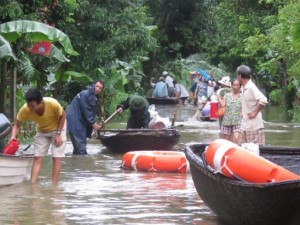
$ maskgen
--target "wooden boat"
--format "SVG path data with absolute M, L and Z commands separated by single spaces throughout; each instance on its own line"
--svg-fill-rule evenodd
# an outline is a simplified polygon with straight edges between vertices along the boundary
M 149 98 L 145 98 L 148 100 L 149 104 L 165 105 L 173 104 L 177 104 L 179 103 L 179 99 L 173 98 L 157 98 L 147 97 Z
M 190 164 L 190 168 L 195 187 L 200 197 L 208 206 L 212 210 L 223 220 L 227 223 L 233 225 L 255 225 L 259 224 L 270 225 L 275 225 L 279 224 L 292 225 L 300 224 L 300 179 L 277 182 L 261 183 L 257 184 L 249 183 L 235 179 L 230 179 L 219 173 L 214 173 L 204 159 L 204 152 L 207 144 L 194 144 L 185 148 L 185 154 Z M 260 146 L 260 155 L 269 160 L 299 175 L 300 173 L 300 148 L 284 147 Z
M 23 182 L 25 180 L 30 178 L 31 171 L 31 167 L 33 162 L 33 155 L 10 155 L 0 154 L 0 186 L 6 185 L 10 185 Z
M 201 116 L 199 117 L 200 121 L 210 122 L 214 122 L 218 120 L 215 119 L 212 119 L 208 116 Z
M 173 129 L 130 129 L 126 130 L 105 130 L 105 133 L 99 133 L 99 137 L 102 144 L 106 147 L 113 152 L 124 153 L 129 151 L 144 150 L 170 150 L 179 140 L 180 134 L 177 130 Z

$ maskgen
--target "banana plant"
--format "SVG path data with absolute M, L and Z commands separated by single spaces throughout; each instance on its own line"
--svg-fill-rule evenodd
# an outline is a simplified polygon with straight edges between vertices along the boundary
M 0 59 L 4 58 L 9 57 L 13 58 L 15 60 L 17 59 L 13 52 L 13 51 L 9 43 L 4 37 L 0 35 Z
M 23 75 L 31 80 L 30 78 L 34 77 L 37 79 L 33 79 L 37 86 L 41 88 L 47 80 L 45 76 L 44 72 L 40 72 L 34 68 L 32 61 L 29 59 L 26 46 L 43 41 L 50 42 L 51 44 L 51 48 L 50 53 L 47 57 L 51 59 L 55 59 L 62 63 L 69 62 L 69 59 L 64 55 L 67 54 L 73 56 L 80 55 L 72 48 L 71 42 L 69 38 L 66 34 L 59 30 L 46 24 L 34 21 L 24 20 L 18 20 L 0 24 L 0 65 L 4 63 L 8 63 L 16 67 L 21 71 Z M 12 63 L 5 59 L 13 59 L 17 63 Z M 21 44 L 27 43 L 24 48 L 19 46 L 20 42 Z M 56 88 L 57 89 L 61 88 L 58 85 Z M 12 48 L 13 45 L 16 48 Z
M 0 38 L 1 42 L 0 43 L 1 47 L 8 49 L 12 49 L 7 45 L 14 42 L 20 38 L 25 36 L 29 41 L 33 43 L 41 41 L 48 41 L 52 43 L 57 42 L 61 45 L 64 51 L 68 54 L 74 56 L 79 55 L 73 48 L 70 40 L 66 34 L 59 30 L 46 24 L 34 21 L 22 20 L 17 21 L 13 21 L 1 24 L 0 25 L 0 33 L 1 37 Z M 69 61 L 64 55 L 57 47 L 52 44 L 51 49 L 50 57 L 56 58 L 58 60 L 62 62 Z M 0 59 L 3 58 L 0 54 Z

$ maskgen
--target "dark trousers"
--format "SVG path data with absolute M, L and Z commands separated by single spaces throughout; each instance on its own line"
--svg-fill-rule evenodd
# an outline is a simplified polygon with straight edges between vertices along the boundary
M 75 136 L 71 133 L 69 133 L 73 147 L 73 154 L 76 155 L 86 155 L 87 153 L 86 147 L 87 143 L 86 137 L 83 141 L 82 139 Z

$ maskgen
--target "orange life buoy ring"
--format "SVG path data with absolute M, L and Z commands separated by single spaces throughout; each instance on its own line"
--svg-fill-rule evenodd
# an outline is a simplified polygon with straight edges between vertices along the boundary
M 296 179 L 300 179 L 300 176 L 291 172 L 280 166 L 260 156 L 243 149 L 243 148 L 227 140 L 222 139 L 218 139 L 209 144 L 205 152 L 205 160 L 209 166 L 213 168 L 216 172 L 220 172 L 227 177 L 232 178 L 238 178 L 245 181 L 253 183 L 259 183 L 274 182 L 290 180 Z
M 174 151 L 159 151 L 153 150 L 155 151 L 131 151 L 124 154 L 122 158 L 122 168 L 127 169 L 131 169 L 139 171 L 167 172 L 171 172 L 186 173 L 188 166 L 188 162 L 185 156 L 184 152 Z

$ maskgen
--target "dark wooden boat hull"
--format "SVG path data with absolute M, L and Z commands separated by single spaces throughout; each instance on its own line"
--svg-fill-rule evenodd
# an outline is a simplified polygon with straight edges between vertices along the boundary
M 147 99 L 149 103 L 149 104 L 168 105 L 173 104 L 177 104 L 179 103 L 179 99 L 173 98 L 147 98 Z
M 300 224 L 300 180 L 271 183 L 257 184 L 252 184 L 227 178 L 220 174 L 214 174 L 208 167 L 202 157 L 207 144 L 195 144 L 190 146 L 186 147 L 185 152 L 187 158 L 190 163 L 190 168 L 195 187 L 200 197 L 208 206 L 212 210 L 223 220 L 230 225 L 256 225 L 260 224 L 269 225 L 293 225 Z M 260 151 L 262 156 L 275 163 L 286 168 L 295 173 L 300 174 L 300 148 L 273 147 L 267 146 L 260 146 Z
M 170 129 L 172 130 L 165 130 L 145 131 L 125 132 L 121 132 L 110 134 L 100 135 L 100 140 L 103 145 L 113 152 L 124 153 L 129 151 L 142 150 L 171 150 L 174 145 L 178 143 L 180 134 L 177 130 Z
M 213 122 L 217 121 L 217 119 L 212 119 L 208 116 L 203 116 L 199 117 L 200 121 Z

